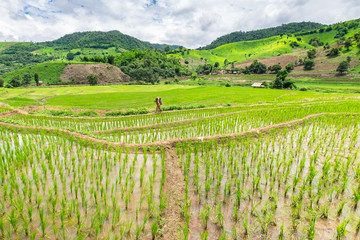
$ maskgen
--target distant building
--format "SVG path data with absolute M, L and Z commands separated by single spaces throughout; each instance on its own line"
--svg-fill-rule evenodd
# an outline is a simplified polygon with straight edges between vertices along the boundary
M 253 83 L 251 86 L 254 88 L 264 88 L 265 87 L 263 83 Z

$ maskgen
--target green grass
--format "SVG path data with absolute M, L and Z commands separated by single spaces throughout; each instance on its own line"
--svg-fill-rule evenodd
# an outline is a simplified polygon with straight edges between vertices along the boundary
M 329 81 L 327 85 L 320 86 L 319 82 L 313 82 L 304 80 L 297 85 L 306 87 L 315 86 L 326 87 L 325 92 L 337 92 L 335 93 L 327 93 L 311 91 L 304 92 L 300 91 L 277 90 L 269 89 L 254 89 L 250 87 L 226 87 L 217 85 L 203 86 L 195 85 L 191 86 L 177 85 L 173 84 L 169 85 L 157 85 L 153 86 L 135 85 L 114 85 L 102 86 L 48 87 L 8 89 L 0 92 L 0 101 L 15 107 L 30 105 L 45 105 L 46 108 L 55 109 L 77 108 L 84 109 L 123 110 L 148 108 L 149 109 L 154 108 L 154 98 L 158 96 L 162 98 L 165 106 L 194 106 L 203 105 L 207 107 L 230 104 L 256 104 L 260 102 L 266 103 L 296 101 L 307 99 L 341 97 L 354 97 L 359 95 L 349 93 L 357 93 L 360 87 L 353 85 L 352 91 L 344 91 L 349 87 L 345 86 L 337 88 L 336 83 Z M 334 91 L 334 89 L 339 89 L 338 91 Z
M 159 95 L 163 100 L 164 106 L 175 105 L 189 106 L 190 105 L 200 105 L 211 106 L 224 105 L 228 103 L 244 103 L 249 104 L 263 102 L 271 102 L 278 101 L 280 96 L 291 94 L 291 97 L 282 98 L 280 101 L 289 101 L 300 100 L 309 98 L 332 97 L 335 95 L 311 92 L 289 91 L 283 90 L 261 89 L 255 89 L 247 87 L 233 87 L 229 88 L 225 87 L 201 86 L 195 87 L 180 87 L 176 89 L 159 89 L 153 86 L 148 86 L 154 91 L 135 91 L 91 94 L 73 95 L 75 96 L 63 95 L 48 99 L 46 103 L 53 106 L 74 107 L 79 108 L 102 109 L 133 109 L 145 107 L 149 108 L 154 107 L 153 99 Z
M 219 62 L 222 66 L 225 59 L 231 62 L 243 62 L 250 59 L 266 58 L 285 54 L 293 52 L 293 48 L 290 45 L 290 41 L 297 41 L 296 38 L 283 36 L 282 38 L 279 36 L 258 40 L 252 41 L 245 41 L 227 44 L 223 45 L 211 50 L 191 50 L 188 55 L 185 53 L 183 57 L 179 54 L 176 56 L 185 59 L 206 59 L 210 63 L 214 64 L 215 62 Z M 299 42 L 300 46 L 310 48 L 308 44 Z
M 27 67 L 10 72 L 3 75 L 2 74 L 2 78 L 6 81 L 8 81 L 15 76 L 18 75 L 22 78 L 24 74 L 31 74 L 32 76 L 33 77 L 35 73 L 39 73 L 39 80 L 44 82 L 44 84 L 53 84 L 60 83 L 60 75 L 63 71 L 66 65 L 66 63 L 56 62 L 44 62 L 46 63 L 42 63 Z M 33 79 L 32 82 L 35 83 Z

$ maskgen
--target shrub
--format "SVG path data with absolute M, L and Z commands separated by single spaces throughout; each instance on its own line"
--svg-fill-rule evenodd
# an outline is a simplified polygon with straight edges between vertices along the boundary
M 124 112 L 125 111 L 116 111 L 108 112 L 104 115 L 109 116 L 120 116 L 133 115 L 146 114 L 151 112 L 147 109 L 143 108 L 144 109 L 132 110 L 128 110 Z
M 296 88 L 295 82 L 294 82 L 290 80 L 286 80 L 283 84 L 283 88 L 288 89 L 296 89 L 297 87 Z
M 172 83 L 169 81 L 166 81 L 163 83 L 167 85 L 170 84 Z
M 307 88 L 303 88 L 305 87 L 298 89 L 301 91 L 307 91 Z
M 349 67 L 349 62 L 345 60 L 345 61 L 340 62 L 336 70 L 338 72 L 341 74 L 343 74 L 343 73 L 348 71 Z
M 314 59 L 316 54 L 316 49 L 312 49 L 308 51 L 307 54 L 308 58 L 310 59 Z
M 15 88 L 9 83 L 7 83 L 3 86 L 6 88 Z
M 261 83 L 263 84 L 265 88 L 269 88 L 269 83 L 265 81 Z
M 3 87 L 4 85 L 4 81 L 1 77 L 0 79 L 0 87 Z
M 97 75 L 93 74 L 89 74 L 88 76 L 87 74 L 87 81 L 88 81 L 90 85 L 97 85 L 98 81 L 98 79 Z
M 308 59 L 306 59 L 303 64 L 304 64 L 304 70 L 312 70 L 315 65 L 315 64 L 314 60 Z
M 75 116 L 82 117 L 96 117 L 100 115 L 97 113 L 97 112 L 89 110 L 81 112 L 80 112 Z
M 295 42 L 291 42 L 290 45 L 292 48 L 295 48 L 300 46 L 296 40 Z
M 231 87 L 231 84 L 227 83 L 226 82 L 225 87 Z
M 285 69 L 289 72 L 291 72 L 294 68 L 294 64 L 291 62 L 289 63 L 285 66 Z
M 179 80 L 176 76 L 174 80 L 175 83 L 179 83 Z

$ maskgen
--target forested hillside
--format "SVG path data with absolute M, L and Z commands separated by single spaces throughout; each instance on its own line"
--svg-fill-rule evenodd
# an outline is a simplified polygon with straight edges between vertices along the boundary
M 151 44 L 122 33 L 118 31 L 103 32 L 97 31 L 93 31 L 89 32 L 78 32 L 66 35 L 54 41 L 42 43 L 49 47 L 54 47 L 58 49 L 63 49 L 86 48 L 99 48 L 106 49 L 111 47 L 115 47 L 122 48 L 126 50 L 136 49 L 143 50 L 148 49 L 152 49 L 153 47 Z
M 302 22 L 298 23 L 294 23 L 284 24 L 280 26 L 269 28 L 256 30 L 252 31 L 244 32 L 243 31 L 235 32 L 222 36 L 218 38 L 210 44 L 206 46 L 198 49 L 203 50 L 213 49 L 219 46 L 229 43 L 244 41 L 249 41 L 262 39 L 267 38 L 274 36 L 287 34 L 291 34 L 299 32 L 306 32 L 312 30 L 318 29 L 324 27 L 325 25 L 317 23 L 311 22 Z

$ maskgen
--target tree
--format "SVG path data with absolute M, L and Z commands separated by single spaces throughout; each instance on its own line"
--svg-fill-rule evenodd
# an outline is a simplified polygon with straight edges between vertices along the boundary
M 289 63 L 285 66 L 285 69 L 289 72 L 291 72 L 294 68 L 294 63 L 291 62 Z
M 335 48 L 331 48 L 330 50 L 326 55 L 326 56 L 331 57 L 335 57 L 339 55 L 340 53 L 340 48 L 338 47 L 333 47 Z
M 34 75 L 34 79 L 37 86 L 39 85 L 39 77 L 38 73 L 35 73 Z
M 30 84 L 32 78 L 30 74 L 24 74 L 23 76 L 22 85 L 26 85 Z
M 9 84 L 13 87 L 20 87 L 21 85 L 21 79 L 20 75 L 17 75 L 13 77 L 8 83 Z
M 336 70 L 338 72 L 341 74 L 342 74 L 348 71 L 348 70 L 350 66 L 349 67 L 349 62 L 347 61 L 344 61 L 340 62 L 340 63 Z
M 1 77 L 0 79 L 0 87 L 3 87 L 4 85 L 4 81 Z
M 88 82 L 89 82 L 90 85 L 97 85 L 98 81 L 98 79 L 97 75 L 93 74 L 89 74 L 88 76 L 87 74 L 87 78 L 86 76 Z
M 308 51 L 307 50 L 307 55 L 309 59 L 314 59 L 316 54 L 316 49 L 312 49 Z
M 249 66 L 245 68 L 243 72 L 246 73 L 261 74 L 266 73 L 267 67 L 266 69 L 266 65 L 262 63 L 257 61 L 258 60 L 254 60 L 252 64 Z
M 199 65 L 197 69 L 197 73 L 200 74 L 206 74 L 206 75 L 211 73 L 213 70 L 213 66 L 210 64 L 205 64 L 203 65 Z
M 288 71 L 286 70 L 282 70 L 278 71 L 278 72 L 276 76 L 276 78 L 279 78 L 280 80 L 285 81 L 285 80 L 288 75 Z
M 349 38 L 345 41 L 344 46 L 346 49 L 347 50 L 349 51 L 349 49 L 352 45 L 352 43 L 351 38 L 350 40 Z
M 67 53 L 67 57 L 66 55 L 67 60 L 68 60 L 70 61 L 74 59 L 75 55 L 72 53 L 71 52 Z
M 351 59 L 350 55 L 349 57 L 348 55 L 346 60 L 349 64 L 350 63 L 352 59 Z
M 106 58 L 108 59 L 108 63 L 112 65 L 114 65 L 115 61 L 115 57 L 112 55 L 110 55 Z
M 306 59 L 304 62 L 304 70 L 312 70 L 315 65 L 315 64 L 314 60 L 310 59 Z
M 218 63 L 220 62 L 215 62 L 214 67 L 217 68 L 218 68 L 220 64 Z
M 272 88 L 277 89 L 282 89 L 283 87 L 283 81 L 280 79 L 276 77 L 276 78 L 272 84 Z
M 283 68 L 278 64 L 271 66 L 268 67 L 268 70 L 276 74 L 277 72 L 278 74 L 278 70 L 279 71 Z
M 165 52 L 170 52 L 170 50 L 171 50 L 169 46 L 166 46 L 164 49 Z

